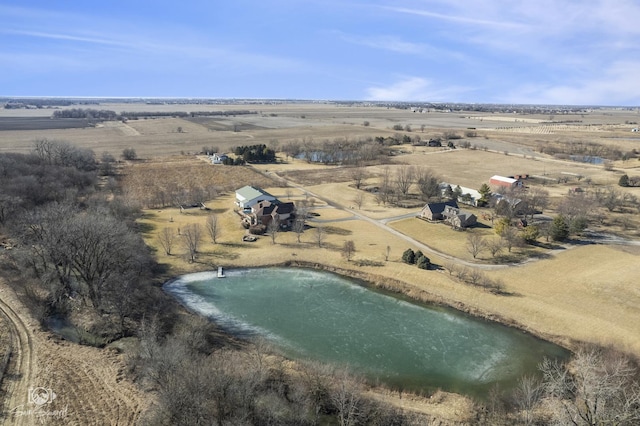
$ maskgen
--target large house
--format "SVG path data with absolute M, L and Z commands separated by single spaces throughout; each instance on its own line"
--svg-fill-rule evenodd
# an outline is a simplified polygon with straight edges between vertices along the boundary
M 434 203 L 429 203 L 424 206 L 420 213 L 420 217 L 432 221 L 437 221 L 441 220 L 449 224 L 456 229 L 463 228 L 475 225 L 477 222 L 477 217 L 473 214 L 467 211 L 461 210 L 455 200 L 449 200 L 449 201 Z
M 289 223 L 295 211 L 295 206 L 293 202 L 281 202 L 277 201 L 273 202 L 264 200 L 266 201 L 261 201 L 253 206 L 250 214 L 246 214 L 245 217 L 249 219 L 249 225 L 254 225 L 261 224 L 266 226 L 273 221 L 275 221 L 283 226 L 288 226 Z
M 424 206 L 419 215 L 420 217 L 431 221 L 441 220 L 445 219 L 443 213 L 447 206 L 458 208 L 457 202 L 453 200 L 448 201 L 435 203 L 428 203 Z
M 250 210 L 253 206 L 261 201 L 277 201 L 276 197 L 261 189 L 250 186 L 244 186 L 236 191 L 236 199 L 235 204 L 239 207 L 244 210 Z
M 477 216 L 467 211 L 462 210 L 458 208 L 450 206 L 446 206 L 443 214 L 445 222 L 450 224 L 454 228 L 458 229 L 473 226 L 477 223 Z
M 240 208 L 239 212 L 242 217 L 242 221 L 247 227 L 255 225 L 267 225 L 273 221 L 278 223 L 285 228 L 290 226 L 295 214 L 295 204 L 292 202 L 282 202 L 272 195 L 262 189 L 251 186 L 246 186 L 236 190 L 236 199 L 235 204 Z

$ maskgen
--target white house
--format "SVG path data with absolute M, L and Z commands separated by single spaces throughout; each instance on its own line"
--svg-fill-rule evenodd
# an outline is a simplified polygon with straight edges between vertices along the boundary
M 276 197 L 261 189 L 250 186 L 246 186 L 236 190 L 236 200 L 235 202 L 237 206 L 243 209 L 249 209 L 259 202 L 262 201 L 275 201 Z
M 225 154 L 221 154 L 216 153 L 212 154 L 210 158 L 211 158 L 212 164 L 223 164 L 223 162 L 229 157 Z

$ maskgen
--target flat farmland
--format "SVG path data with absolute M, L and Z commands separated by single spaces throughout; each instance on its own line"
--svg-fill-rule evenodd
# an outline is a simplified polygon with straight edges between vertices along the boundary
M 469 112 L 417 112 L 373 106 L 334 105 L 327 103 L 271 103 L 211 105 L 109 103 L 75 107 L 141 112 L 251 110 L 256 114 L 200 117 L 186 119 L 169 117 L 100 123 L 91 128 L 0 130 L 0 152 L 29 152 L 35 139 L 44 138 L 67 141 L 94 150 L 98 155 L 106 151 L 118 156 L 124 148 L 134 148 L 143 160 L 124 165 L 125 184 L 132 197 L 140 198 L 162 187 L 210 190 L 217 195 L 205 203 L 211 211 L 191 210 L 182 214 L 176 207 L 146 210 L 146 241 L 157 250 L 159 261 L 170 265 L 175 273 L 206 269 L 216 266 L 257 266 L 299 261 L 328 265 L 376 280 L 402 283 L 400 291 L 421 299 L 434 300 L 520 327 L 571 347 L 576 340 L 612 344 L 640 355 L 640 338 L 633 326 L 640 320 L 637 247 L 593 245 L 577 246 L 523 265 L 486 272 L 492 278 L 502 280 L 511 296 L 497 295 L 459 282 L 444 270 L 424 271 L 401 262 L 402 251 L 421 242 L 466 261 L 473 260 L 465 248 L 465 235 L 441 226 L 405 219 L 419 210 L 379 205 L 373 193 L 364 193 L 361 207 L 355 206 L 358 195 L 348 168 L 312 164 L 279 156 L 282 162 L 248 167 L 212 166 L 194 155 L 204 147 L 216 147 L 226 153 L 236 146 L 263 143 L 279 147 L 290 141 L 351 140 L 398 134 L 426 139 L 456 132 L 455 145 L 466 143 L 477 149 L 440 149 L 407 145 L 393 146 L 393 154 L 366 168 L 365 187 L 378 185 L 387 166 L 392 173 L 408 164 L 428 168 L 447 182 L 476 189 L 494 174 L 544 176 L 554 180 L 565 175 L 570 182 L 545 186 L 553 196 L 549 213 L 554 214 L 554 203 L 572 187 L 601 187 L 616 185 L 621 174 L 640 175 L 638 159 L 614 162 L 612 172 L 600 166 L 561 160 L 540 152 L 545 144 L 560 146 L 577 142 L 605 145 L 631 151 L 638 141 L 631 129 L 639 119 L 636 111 L 596 110 L 577 115 L 493 114 Z M 233 209 L 233 190 L 246 184 L 262 186 L 285 201 L 298 202 L 316 195 L 315 216 L 298 244 L 295 232 L 279 233 L 274 245 L 267 234 L 254 243 L 240 242 L 244 231 Z M 197 263 L 189 264 L 180 245 L 171 256 L 163 254 L 156 238 L 163 227 L 177 228 L 204 221 L 209 213 L 219 214 L 224 227 L 219 244 L 205 243 Z M 637 229 L 637 214 L 617 211 L 602 215 L 604 224 L 594 222 L 594 227 L 623 233 L 623 226 L 610 227 L 625 215 Z M 0 110 L 0 117 L 48 117 L 53 110 Z M 339 250 L 347 240 L 355 241 L 356 253 L 352 262 L 343 258 Z M 391 226 L 414 238 L 407 240 L 374 224 L 372 220 L 390 221 Z M 323 227 L 328 233 L 320 248 L 314 238 L 314 227 Z M 623 191 L 639 197 L 638 188 L 628 188 Z M 432 260 L 441 266 L 447 261 L 434 255 Z M 479 229 L 488 238 L 493 236 L 491 229 Z M 284 186 L 283 177 L 300 186 Z M 415 184 L 410 192 L 419 203 Z M 526 185 L 542 185 L 542 180 L 533 180 Z M 482 262 L 490 262 L 487 253 L 481 254 Z M 391 255 L 385 260 L 387 245 Z

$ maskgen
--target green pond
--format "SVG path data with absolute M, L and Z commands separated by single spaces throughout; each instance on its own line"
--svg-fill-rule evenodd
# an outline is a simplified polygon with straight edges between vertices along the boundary
M 553 344 L 535 338 L 518 330 L 468 316 L 453 309 L 420 305 L 369 289 L 348 278 L 322 271 L 292 268 L 227 269 L 225 278 L 217 278 L 215 271 L 185 275 L 166 284 L 164 289 L 193 311 L 206 316 L 233 334 L 243 336 L 261 335 L 270 340 L 288 356 L 297 359 L 310 359 L 347 366 L 353 371 L 392 387 L 426 392 L 435 388 L 481 397 L 496 383 L 503 389 L 512 387 L 521 375 L 537 373 L 537 366 L 545 357 L 564 358 L 568 356 L 567 351 Z

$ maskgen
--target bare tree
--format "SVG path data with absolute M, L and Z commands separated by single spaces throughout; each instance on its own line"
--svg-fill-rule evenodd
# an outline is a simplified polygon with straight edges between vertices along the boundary
M 406 197 L 414 181 L 415 175 L 415 168 L 412 166 L 401 166 L 396 169 L 395 180 L 395 185 L 399 193 Z
M 172 249 L 174 244 L 176 233 L 172 228 L 166 227 L 161 230 L 158 236 L 158 240 L 160 244 L 164 250 L 166 255 L 171 255 Z
M 319 248 L 321 248 L 323 243 L 326 238 L 326 231 L 323 227 L 319 226 L 315 228 L 314 240 L 315 240 Z
M 603 190 L 596 189 L 595 193 L 596 199 L 600 205 L 604 207 L 610 212 L 620 207 L 623 203 L 623 197 L 621 192 L 612 187 L 607 188 Z
M 541 212 L 548 207 L 549 201 L 549 192 L 543 188 L 534 187 L 527 190 L 524 194 L 524 200 L 526 203 L 526 211 L 531 217 L 539 211 Z
M 342 249 L 342 256 L 348 260 L 346 261 L 350 261 L 354 254 L 356 250 L 354 241 L 353 240 L 349 240 L 344 242 Z
M 340 426 L 349 426 L 357 424 L 359 415 L 361 410 L 361 399 L 362 391 L 359 383 L 345 371 L 337 374 L 335 379 L 334 388 L 331 394 L 331 399 L 338 412 L 338 419 Z
M 628 425 L 640 423 L 640 387 L 636 379 L 638 372 L 626 357 L 618 353 L 597 348 L 580 348 L 570 366 L 546 358 L 540 367 L 543 374 L 543 383 L 554 421 L 558 424 L 589 425 L 603 425 L 607 424 Z
M 417 173 L 417 183 L 423 200 L 427 201 L 434 198 L 441 196 L 440 186 L 440 179 L 429 169 L 424 168 L 420 168 Z
M 359 190 L 361 188 L 363 180 L 366 179 L 367 175 L 364 167 L 358 166 L 357 166 L 350 169 L 350 175 L 354 183 L 355 188 Z
M 467 243 L 466 247 L 468 252 L 472 255 L 474 259 L 483 251 L 487 248 L 487 243 L 483 237 L 476 233 L 470 233 L 467 237 Z
M 480 285 L 482 281 L 486 278 L 485 276 L 480 269 L 476 268 L 470 268 L 468 271 L 464 280 L 470 284 L 475 285 Z
M 535 423 L 534 419 L 533 412 L 538 405 L 543 394 L 543 389 L 541 383 L 537 378 L 530 376 L 523 376 L 518 380 L 518 384 L 514 392 L 514 399 L 517 406 L 520 410 L 521 417 L 524 425 L 531 425 Z
M 202 236 L 201 229 L 199 224 L 187 224 L 182 230 L 181 236 L 183 237 L 183 242 L 188 251 L 190 261 L 194 263 L 196 256 L 201 240 Z
M 381 181 L 378 190 L 376 194 L 376 201 L 380 204 L 386 205 L 390 200 L 393 194 L 393 190 L 391 186 L 391 171 L 389 166 L 385 166 L 381 177 Z
M 557 209 L 559 214 L 561 214 L 566 217 L 570 222 L 576 218 L 581 217 L 588 218 L 592 212 L 594 203 L 594 200 L 590 196 L 583 192 L 571 192 L 564 197 L 560 202 Z
M 492 239 L 487 245 L 487 247 L 489 251 L 494 258 L 501 252 L 504 247 L 504 245 L 502 239 Z
M 504 245 L 507 249 L 509 253 L 511 253 L 513 246 L 517 245 L 519 236 L 516 229 L 512 226 L 505 226 L 500 235 Z
M 358 191 L 355 195 L 353 199 L 353 201 L 355 205 L 360 210 L 362 206 L 364 203 L 364 194 L 362 191 Z
M 206 222 L 206 229 L 209 236 L 214 244 L 217 244 L 217 239 L 220 234 L 220 228 L 218 218 L 216 215 L 212 214 L 207 217 Z
M 276 218 L 272 218 L 267 227 L 267 230 L 270 235 L 272 243 L 273 244 L 277 243 L 276 242 L 277 237 L 280 230 L 280 221 Z
M 296 216 L 293 222 L 291 229 L 296 233 L 296 237 L 300 243 L 300 238 L 304 232 L 307 227 L 307 215 L 308 211 L 306 207 L 299 206 L 301 207 L 296 207 Z

